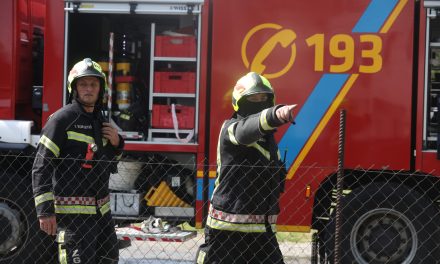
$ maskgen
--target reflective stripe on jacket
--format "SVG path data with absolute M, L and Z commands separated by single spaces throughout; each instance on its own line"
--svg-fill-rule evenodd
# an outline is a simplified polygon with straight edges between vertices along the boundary
M 273 133 L 276 127 L 284 124 L 276 118 L 275 112 L 281 105 L 266 109 L 259 113 L 242 118 L 237 115 L 224 122 L 220 132 L 217 149 L 217 177 L 211 203 L 216 210 L 236 215 L 277 215 L 279 211 L 279 197 L 284 188 L 284 183 L 286 172 L 285 168 L 280 159 L 280 154 Z M 211 214 L 211 220 L 226 222 L 230 220 L 213 218 Z M 217 227 L 225 225 L 217 223 Z
M 70 104 L 66 105 L 51 116 L 42 130 L 32 171 L 32 183 L 37 215 L 51 215 L 55 213 L 68 213 L 89 214 L 96 213 L 96 205 L 94 210 L 90 208 L 88 204 L 59 204 L 58 201 L 54 201 L 54 197 L 71 197 L 78 201 L 85 197 L 92 197 L 97 200 L 105 199 L 109 194 L 108 188 L 110 173 L 116 172 L 117 162 L 121 156 L 124 142 L 121 136 L 119 147 L 112 146 L 107 139 L 102 137 L 102 123 L 105 121 L 100 112 L 86 113 L 80 104 L 75 100 Z M 111 209 L 109 204 L 98 208 L 102 212 L 107 212 Z
M 233 214 L 214 209 L 211 205 L 210 207 L 206 225 L 214 229 L 243 232 L 266 232 L 266 221 L 271 227 L 273 232 L 276 232 L 276 225 L 277 215 L 271 215 L 267 216 L 263 215 L 241 214 Z
M 64 197 L 56 196 L 55 199 L 55 213 L 62 214 L 96 214 L 98 208 L 102 215 L 110 211 L 110 196 L 107 196 L 102 199 L 97 200 L 93 197 Z

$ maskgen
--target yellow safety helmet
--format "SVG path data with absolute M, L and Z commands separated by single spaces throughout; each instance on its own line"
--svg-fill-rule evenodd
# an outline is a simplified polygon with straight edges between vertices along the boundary
M 236 112 L 238 111 L 245 100 L 246 97 L 253 94 L 264 93 L 268 95 L 268 102 L 269 100 L 272 107 L 275 103 L 275 97 L 273 89 L 269 81 L 264 77 L 254 72 L 250 72 L 239 79 L 236 84 L 233 90 L 232 97 L 232 103 L 233 107 Z

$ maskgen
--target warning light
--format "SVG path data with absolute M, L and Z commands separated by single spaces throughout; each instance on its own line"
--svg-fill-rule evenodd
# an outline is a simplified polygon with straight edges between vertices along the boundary
M 308 185 L 307 184 L 305 194 L 306 198 L 310 198 L 311 194 L 311 187 L 312 186 Z

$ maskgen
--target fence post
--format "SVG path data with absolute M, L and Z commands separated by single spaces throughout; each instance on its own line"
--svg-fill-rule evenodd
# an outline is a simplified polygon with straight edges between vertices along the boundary
M 337 180 L 337 184 L 336 188 L 337 188 L 336 206 L 335 229 L 334 263 L 340 263 L 340 239 L 341 217 L 341 201 L 343 192 L 344 161 L 345 136 L 345 110 L 341 108 L 340 113 L 339 135 L 338 150 L 338 163 Z

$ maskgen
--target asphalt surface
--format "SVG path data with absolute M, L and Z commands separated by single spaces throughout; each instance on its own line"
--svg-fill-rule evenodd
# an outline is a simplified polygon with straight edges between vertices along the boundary
M 195 256 L 198 248 L 204 241 L 204 237 L 202 233 L 196 237 L 184 242 L 161 242 L 139 241 L 133 241 L 131 246 L 120 251 L 120 259 L 119 263 L 124 264 L 187 264 L 194 263 Z M 310 263 L 311 247 L 311 243 L 280 242 L 280 247 L 285 259 L 285 264 L 303 264 Z

